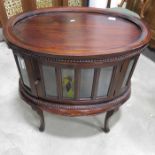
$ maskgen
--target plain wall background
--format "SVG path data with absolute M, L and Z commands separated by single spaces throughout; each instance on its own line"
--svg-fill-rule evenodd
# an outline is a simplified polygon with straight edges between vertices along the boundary
M 92 7 L 102 8 L 106 8 L 107 4 L 107 1 L 109 0 L 90 0 L 89 2 L 89 6 Z M 111 0 L 111 7 L 117 7 L 117 5 L 122 1 L 120 0 Z

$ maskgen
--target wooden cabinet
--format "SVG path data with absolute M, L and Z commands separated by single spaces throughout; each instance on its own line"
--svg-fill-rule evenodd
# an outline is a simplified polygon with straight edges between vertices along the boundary
M 20 74 L 20 92 L 23 99 L 35 109 L 40 114 L 42 122 L 39 129 L 44 131 L 44 123 L 43 110 L 63 115 L 74 116 L 93 115 L 103 112 L 107 112 L 105 123 L 103 130 L 106 132 L 110 131 L 107 125 L 107 118 L 129 98 L 130 94 L 130 81 L 138 59 L 139 55 L 150 40 L 150 33 L 143 23 L 138 18 L 134 18 L 117 14 L 104 10 L 89 8 L 80 8 L 78 7 L 73 9 L 68 7 L 69 8 L 52 8 L 36 10 L 11 18 L 9 22 L 5 27 L 5 37 L 9 46 L 13 51 Z

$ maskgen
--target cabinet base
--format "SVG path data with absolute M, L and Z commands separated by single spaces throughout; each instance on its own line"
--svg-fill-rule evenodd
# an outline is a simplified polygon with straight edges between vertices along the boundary
M 41 109 L 49 112 L 58 114 L 62 115 L 71 116 L 82 116 L 93 115 L 104 112 L 110 111 L 119 107 L 126 101 L 127 101 L 130 96 L 131 92 L 130 85 L 129 86 L 122 94 L 117 97 L 116 97 L 113 99 L 108 101 L 96 103 L 96 104 L 75 105 L 71 104 L 73 105 L 59 103 L 57 102 L 49 101 L 39 98 L 33 96 L 27 92 L 22 83 L 23 82 L 19 82 L 19 88 L 22 99 L 27 103 L 33 106 L 33 105 L 36 106 Z
M 43 110 L 53 113 L 69 116 L 80 116 L 93 115 L 98 114 L 103 112 L 107 112 L 106 115 L 104 123 L 104 127 L 101 129 L 106 133 L 110 131 L 108 123 L 109 119 L 113 114 L 114 112 L 118 110 L 118 109 L 130 96 L 131 91 L 130 86 L 127 88 L 125 92 L 116 98 L 115 98 L 112 100 L 101 103 L 90 105 L 91 104 L 85 105 L 68 105 L 50 102 L 42 99 L 37 98 L 31 95 L 26 91 L 22 82 L 19 82 L 20 94 L 24 101 L 29 104 L 32 108 L 32 109 L 36 111 L 40 117 L 41 123 L 39 129 L 40 131 L 44 131 L 45 127 L 44 117 L 43 114 Z

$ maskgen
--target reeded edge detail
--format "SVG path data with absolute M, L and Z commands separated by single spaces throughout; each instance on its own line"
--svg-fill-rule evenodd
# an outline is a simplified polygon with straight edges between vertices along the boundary
M 14 54 L 20 54 L 20 55 L 29 57 L 37 59 L 40 61 L 46 62 L 50 62 L 63 63 L 63 62 L 68 63 L 95 63 L 93 62 L 100 63 L 109 63 L 121 61 L 134 56 L 143 52 L 146 46 L 140 48 L 140 49 L 132 51 L 127 54 L 115 56 L 106 56 L 92 57 L 77 57 L 66 56 L 68 57 L 62 56 L 64 57 L 59 56 L 44 54 L 37 53 L 39 54 L 37 54 L 30 51 L 25 50 L 27 49 L 22 49 L 18 47 L 11 45 L 11 47 L 13 50 Z
M 5 34 L 6 41 L 18 46 L 19 47 L 29 50 L 34 53 L 38 54 L 39 53 L 43 53 L 54 56 L 62 57 L 73 57 L 71 56 L 77 57 L 81 56 L 86 58 L 90 56 L 86 54 L 77 54 L 69 52 L 72 54 L 66 53 L 66 54 L 61 50 L 60 49 L 61 53 L 58 52 L 60 50 L 55 48 L 52 50 L 51 48 L 48 52 L 48 50 L 44 48 L 34 47 L 28 44 L 23 43 L 19 41 L 19 40 L 12 32 L 12 28 L 17 22 L 22 20 L 23 19 L 28 18 L 31 16 L 35 16 L 41 14 L 46 14 L 58 12 L 64 13 L 65 12 L 74 12 L 79 13 L 77 12 L 89 13 L 102 14 L 110 16 L 118 17 L 124 19 L 125 19 L 131 22 L 141 29 L 141 35 L 138 39 L 138 40 L 129 45 L 117 48 L 108 49 L 104 49 L 104 53 L 106 53 L 105 55 L 110 57 L 110 56 L 114 55 L 118 56 L 127 54 L 133 51 L 138 50 L 146 45 L 147 45 L 151 38 L 151 34 L 146 24 L 142 21 L 135 17 L 130 16 L 120 13 L 112 11 L 101 9 L 81 7 L 66 7 L 62 8 L 49 8 L 34 10 L 30 12 L 25 13 L 12 17 L 7 23 L 4 30 L 4 36 Z M 102 57 L 102 50 L 98 53 L 96 49 L 94 54 L 91 54 L 92 57 L 96 57 L 100 58 L 101 55 Z M 57 55 L 57 51 L 59 54 Z M 109 53 L 110 51 L 110 55 Z
M 38 106 L 43 109 L 47 111 L 49 111 L 60 114 L 64 115 L 75 116 L 96 114 L 98 113 L 105 112 L 108 108 L 108 111 L 115 108 L 120 106 L 121 105 L 126 101 L 129 99 L 131 92 L 131 87 L 129 86 L 127 90 L 124 93 L 117 97 L 112 100 L 107 101 L 103 102 L 100 102 L 96 104 L 88 105 L 71 105 L 55 103 L 51 101 L 52 102 L 47 101 L 34 97 L 30 95 L 25 91 L 21 82 L 19 82 L 19 88 L 21 96 L 26 102 L 27 103 L 31 105 L 36 104 L 34 105 Z

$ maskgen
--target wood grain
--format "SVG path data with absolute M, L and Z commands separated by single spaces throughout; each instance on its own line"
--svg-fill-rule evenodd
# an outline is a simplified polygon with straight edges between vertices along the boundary
M 118 54 L 128 52 L 132 49 L 136 48 L 147 43 L 150 35 L 146 27 L 143 22 L 136 18 L 132 17 L 132 18 L 121 14 L 115 13 L 115 14 L 108 11 L 86 8 L 54 8 L 52 9 L 43 9 L 23 14 L 17 17 L 13 17 L 7 24 L 4 32 L 7 40 L 15 44 L 20 47 L 36 52 L 54 55 L 73 56 L 88 56 L 103 55 Z

